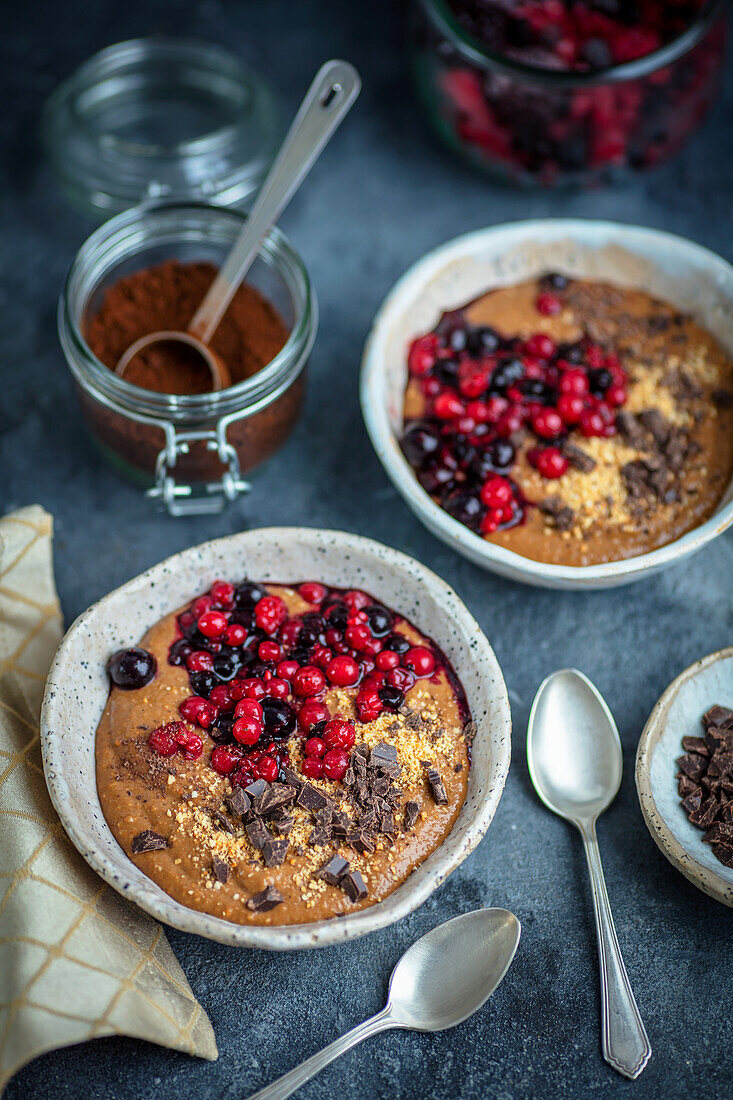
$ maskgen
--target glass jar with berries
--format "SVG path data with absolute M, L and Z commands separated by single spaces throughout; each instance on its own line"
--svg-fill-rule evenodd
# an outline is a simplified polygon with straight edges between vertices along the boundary
M 675 153 L 702 122 L 718 90 L 724 61 L 726 13 L 723 0 L 640 0 L 583 0 L 415 0 L 413 7 L 412 66 L 418 94 L 438 135 L 452 148 L 483 169 L 514 183 L 545 186 L 607 182 L 626 172 L 653 166 Z

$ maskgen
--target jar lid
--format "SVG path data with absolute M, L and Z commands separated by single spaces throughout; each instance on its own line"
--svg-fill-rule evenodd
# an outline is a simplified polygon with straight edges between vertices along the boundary
M 243 205 L 258 191 L 279 144 L 281 132 L 279 107 L 270 88 L 236 58 L 218 46 L 190 40 L 144 38 L 116 44 L 92 56 L 55 90 L 44 107 L 42 129 L 43 143 L 67 194 L 74 203 L 105 217 L 149 200 L 209 202 L 227 206 Z

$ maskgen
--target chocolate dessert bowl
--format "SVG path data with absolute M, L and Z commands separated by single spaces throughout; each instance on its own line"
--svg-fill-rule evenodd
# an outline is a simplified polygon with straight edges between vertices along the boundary
M 626 434 L 660 399 L 676 402 L 672 412 L 695 424 L 685 396 L 670 397 L 675 340 L 691 318 L 722 362 L 733 349 L 733 268 L 711 252 L 673 235 L 610 223 L 560 219 L 524 222 L 479 231 L 454 240 L 422 259 L 398 282 L 379 311 L 366 344 L 362 365 L 361 402 L 368 433 L 392 482 L 422 522 L 439 537 L 480 566 L 512 578 L 547 587 L 594 588 L 627 583 L 689 556 L 733 523 L 733 492 L 727 460 L 712 469 L 699 463 L 707 504 L 672 525 L 650 491 L 643 490 L 657 530 L 606 525 L 567 531 L 552 517 L 545 522 L 558 536 L 551 547 L 527 536 L 540 529 L 539 515 L 573 489 L 567 464 L 589 458 L 576 445 L 593 445 L 602 473 L 612 451 L 620 503 L 635 501 L 629 479 L 639 464 L 629 461 L 647 445 L 634 448 Z M 593 301 L 594 343 L 586 336 L 577 345 L 548 343 L 560 358 L 603 353 L 603 304 L 615 297 L 617 312 L 627 308 L 625 298 L 637 291 L 657 301 L 648 308 L 667 326 L 655 362 L 655 390 L 648 394 L 646 344 L 622 361 L 633 371 L 629 387 L 631 416 L 617 424 L 564 427 L 553 408 L 564 391 L 549 374 L 594 376 L 564 360 L 546 372 L 547 383 L 531 381 L 544 375 L 541 351 L 530 365 L 528 333 L 549 332 L 554 318 L 542 315 L 546 305 L 573 318 L 559 299 Z M 406 422 L 434 433 L 443 448 L 423 467 L 408 462 L 401 446 Z M 717 400 L 730 400 L 730 383 L 726 377 L 726 394 L 701 390 L 695 399 L 707 410 L 727 451 L 730 410 L 718 411 Z M 499 338 L 498 350 L 478 351 L 452 344 L 456 324 L 463 327 L 454 335 L 463 339 Z M 525 415 L 515 429 L 490 419 L 496 392 L 511 417 Z M 507 506 L 515 515 L 493 515 L 494 501 L 487 498 L 496 489 L 515 494 Z M 475 369 L 488 379 L 487 396 L 461 388 Z M 490 316 L 489 294 L 494 288 L 518 288 L 516 297 L 499 294 L 493 321 L 469 319 Z M 493 436 L 501 443 L 510 436 L 510 460 L 493 458 Z M 592 392 L 587 407 L 615 415 L 606 400 Z M 550 293 L 542 280 L 549 273 L 568 289 Z M 482 485 L 484 464 L 501 475 Z M 508 308 L 512 319 L 504 331 L 499 301 Z M 422 376 L 421 356 L 439 365 Z M 521 383 L 503 381 L 507 369 L 517 370 Z M 618 383 L 621 404 L 627 401 L 625 383 Z M 544 459 L 557 460 L 560 469 L 546 469 Z M 617 361 L 613 339 L 604 352 Z M 712 370 L 712 377 L 726 376 L 730 367 Z M 559 423 L 546 433 L 543 417 Z M 626 545 L 614 533 L 630 530 Z M 618 433 L 618 440 L 586 438 Z M 446 464 L 458 473 L 444 478 Z M 459 374 L 451 381 L 451 359 Z M 592 498 L 606 500 L 600 487 Z M 595 538 L 594 554 L 585 551 Z
M 390 924 L 422 903 L 481 840 L 496 810 L 509 765 L 511 720 L 505 686 L 496 658 L 474 619 L 446 584 L 416 561 L 377 543 L 344 533 L 294 528 L 277 528 L 248 532 L 196 547 L 165 561 L 101 600 L 75 622 L 61 645 L 48 680 L 41 724 L 45 773 L 51 796 L 69 836 L 93 868 L 122 894 L 165 923 L 230 944 L 282 950 L 338 943 Z M 340 917 L 293 924 L 270 924 L 239 924 L 193 909 L 173 899 L 131 861 L 115 839 L 101 809 L 95 770 L 95 736 L 110 687 L 104 666 L 111 652 L 137 643 L 148 628 L 222 577 L 241 578 L 247 576 L 269 583 L 308 578 L 339 588 L 357 587 L 371 593 L 430 636 L 451 663 L 462 684 L 477 731 L 473 740 L 466 799 L 447 838 L 386 898 Z

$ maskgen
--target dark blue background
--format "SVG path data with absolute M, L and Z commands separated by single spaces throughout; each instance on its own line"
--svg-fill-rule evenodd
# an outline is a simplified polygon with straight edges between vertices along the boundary
M 500 991 L 478 1015 L 454 1031 L 431 1037 L 400 1033 L 378 1037 L 332 1066 L 302 1092 L 303 1096 L 479 1098 L 720 1097 L 733 1094 L 730 912 L 689 885 L 658 852 L 641 819 L 633 779 L 634 752 L 643 723 L 667 682 L 694 659 L 732 642 L 733 532 L 685 564 L 631 588 L 584 595 L 541 591 L 503 581 L 472 566 L 424 532 L 398 498 L 370 449 L 357 404 L 358 364 L 371 317 L 396 278 L 421 254 L 457 234 L 486 225 L 531 216 L 573 215 L 616 219 L 676 231 L 733 258 L 731 115 L 733 79 L 709 123 L 674 163 L 615 190 L 573 194 L 524 193 L 495 188 L 435 146 L 412 99 L 406 71 L 402 6 L 389 0 L 226 2 L 42 0 L 4 13 L 1 132 L 3 169 L 0 287 L 3 318 L 1 499 L 6 509 L 39 501 L 55 515 L 57 583 L 67 621 L 100 596 L 156 561 L 193 543 L 258 525 L 307 523 L 372 535 L 418 557 L 453 585 L 484 627 L 504 670 L 514 711 L 514 760 L 504 796 L 486 840 L 429 902 L 402 923 L 353 944 L 315 953 L 265 954 L 230 949 L 172 931 L 169 938 L 216 1031 L 221 1059 L 210 1065 L 139 1042 L 106 1039 L 43 1056 L 17 1075 L 7 1098 L 243 1098 L 381 1006 L 390 970 L 408 943 L 439 921 L 482 904 L 506 905 L 519 915 L 525 932 L 516 960 Z M 178 521 L 154 513 L 138 491 L 105 467 L 87 439 L 55 332 L 55 303 L 65 270 L 91 226 L 66 206 L 36 150 L 40 105 L 59 79 L 104 44 L 152 32 L 195 35 L 227 45 L 274 83 L 292 111 L 318 65 L 332 55 L 352 59 L 365 78 L 362 98 L 281 223 L 308 264 L 322 306 L 306 413 L 291 443 L 256 477 L 252 495 L 219 518 Z M 625 774 L 620 795 L 598 830 L 620 942 L 655 1053 L 640 1081 L 629 1085 L 602 1062 L 599 1049 L 599 992 L 590 899 L 579 840 L 563 822 L 544 812 L 529 786 L 524 749 L 527 709 L 542 677 L 562 665 L 577 665 L 595 680 L 617 718 L 624 745 Z

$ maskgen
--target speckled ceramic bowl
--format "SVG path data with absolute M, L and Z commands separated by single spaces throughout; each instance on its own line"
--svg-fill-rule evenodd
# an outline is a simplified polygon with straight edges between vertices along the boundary
M 644 289 L 692 313 L 733 354 L 733 268 L 714 253 L 675 235 L 620 224 L 570 219 L 549 219 L 523 222 L 481 230 L 459 237 L 425 256 L 398 281 L 379 310 L 366 343 L 362 364 L 361 403 L 366 426 L 377 454 L 393 484 L 422 523 L 439 538 L 479 566 L 515 580 L 544 587 L 579 589 L 615 586 L 637 580 L 688 557 L 733 524 L 733 481 L 711 519 L 666 546 L 626 560 L 583 567 L 573 567 L 536 562 L 479 537 L 433 502 L 418 483 L 397 442 L 402 432 L 407 349 L 413 337 L 432 329 L 444 311 L 460 307 L 489 288 L 524 281 L 550 269 Z
M 360 936 L 395 922 L 425 901 L 481 840 L 494 815 L 505 782 L 510 760 L 511 715 L 505 684 L 495 656 L 481 629 L 452 590 L 432 572 L 412 559 L 374 541 L 343 533 L 296 528 L 274 528 L 250 531 L 194 547 L 163 562 L 105 597 L 77 619 L 62 642 L 48 678 L 41 719 L 41 736 L 45 774 L 52 801 L 69 836 L 90 865 L 113 887 L 158 919 L 177 928 L 232 945 L 282 950 L 329 945 Z M 330 585 L 363 588 L 409 618 L 444 650 L 462 681 L 477 728 L 466 802 L 448 838 L 391 896 L 371 907 L 340 919 L 280 927 L 238 925 L 192 910 L 173 900 L 131 862 L 115 840 L 103 816 L 96 789 L 94 751 L 95 733 L 109 690 L 104 668 L 109 652 L 137 642 L 156 621 L 208 587 L 217 577 L 248 577 L 281 582 L 316 578 Z
M 674 866 L 699 889 L 729 906 L 733 906 L 733 869 L 725 867 L 714 855 L 709 845 L 703 842 L 703 833 L 690 823 L 680 804 L 675 777 L 678 771 L 675 759 L 684 753 L 680 743 L 683 736 L 701 736 L 701 716 L 714 704 L 733 707 L 733 646 L 702 659 L 688 668 L 673 681 L 658 701 L 644 729 L 638 745 L 635 774 L 638 794 L 644 819 L 657 845 Z

